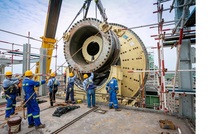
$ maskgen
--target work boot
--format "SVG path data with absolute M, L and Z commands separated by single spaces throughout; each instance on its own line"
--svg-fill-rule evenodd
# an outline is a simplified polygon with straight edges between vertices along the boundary
M 121 111 L 121 109 L 117 108 L 115 108 L 115 111 Z
M 9 118 L 10 117 L 5 117 L 5 120 L 8 120 Z
M 39 126 L 35 126 L 35 129 L 44 128 L 45 128 L 45 124 L 40 124 Z
M 53 103 L 51 101 L 50 106 L 53 107 Z
M 113 107 L 109 107 L 109 109 L 113 109 Z
M 18 113 L 13 113 L 10 115 L 18 115 Z
M 27 127 L 30 128 L 34 127 L 34 124 L 31 124 Z

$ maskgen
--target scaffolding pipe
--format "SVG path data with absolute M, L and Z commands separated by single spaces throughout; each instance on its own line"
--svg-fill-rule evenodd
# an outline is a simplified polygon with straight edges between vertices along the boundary
M 171 6 L 170 7 L 170 11 L 168 12 L 171 12 L 173 10 L 174 6 L 175 0 L 173 0 Z
M 173 30 L 172 34 L 175 34 L 177 28 L 181 22 L 182 21 L 183 21 L 181 25 L 185 25 L 184 24 L 185 13 L 183 13 L 181 18 L 180 18 L 178 22 Z M 187 4 L 188 1 L 186 0 L 184 0 L 184 4 L 179 7 L 184 7 L 183 8 L 183 12 L 186 11 L 187 7 L 189 7 L 193 2 L 193 0 L 189 1 L 191 2 Z M 180 27 L 183 28 L 183 26 Z M 176 7 L 178 8 L 179 6 Z M 176 0 L 172 0 L 174 1 Z
M 56 41 L 55 46 L 56 52 L 55 56 L 51 56 L 56 58 L 55 61 L 55 70 L 57 70 L 57 56 L 58 44 L 61 40 L 62 39 L 64 38 L 62 36 L 60 39 Z M 55 75 L 57 72 L 58 71 L 55 71 Z M 60 68 L 60 67 L 59 66 L 59 68 Z
M 27 53 L 28 51 L 27 56 L 27 69 L 30 70 L 30 63 L 31 49 L 30 38 L 28 38 L 28 40 L 27 51 L 28 49 Z M 30 37 L 30 32 L 28 32 L 28 37 Z
M 156 35 L 152 35 L 149 37 L 156 37 L 160 35 L 157 34 Z M 165 33 L 164 35 L 171 35 L 171 33 Z M 165 36 L 165 37 L 166 37 L 167 36 Z
M 4 32 L 15 35 L 26 38 L 32 39 L 33 40 L 43 42 L 40 40 L 36 39 L 32 37 L 25 36 L 20 34 L 18 34 L 4 30 L 0 29 L 0 31 Z
M 154 70 L 156 71 L 150 70 L 142 70 L 144 71 L 140 70 L 128 70 L 128 73 L 136 73 L 149 72 L 158 72 L 163 70 Z M 189 69 L 191 70 L 178 70 L 178 72 L 193 72 L 197 70 L 193 70 Z M 170 71 L 165 71 L 165 73 L 176 72 L 176 70 L 168 70 Z
M 13 54 L 12 52 L 11 62 L 11 70 L 13 73 Z M 12 50 L 13 52 L 14 46 L 14 44 L 12 44 Z
M 155 5 L 160 3 L 163 3 L 171 0 L 163 0 L 165 1 L 162 0 L 160 1 L 159 1 L 155 3 L 152 4 Z
M 157 45 L 158 45 L 159 57 L 159 64 L 162 66 L 158 68 L 162 68 L 159 70 L 160 80 L 159 78 L 160 82 L 160 101 L 161 109 L 164 110 L 168 110 L 166 103 L 166 96 L 165 94 L 161 94 L 165 92 L 165 73 L 164 69 L 165 71 L 164 59 L 163 44 L 163 40 L 165 35 L 164 34 L 162 30 L 163 28 L 164 19 L 162 17 L 163 9 L 163 5 L 160 5 L 160 0 L 158 0 L 157 8 L 159 12 L 158 12 L 157 16 L 158 14 L 158 29 L 159 39 L 160 39 Z
M 168 24 L 163 24 L 163 26 L 167 26 L 174 25 L 176 23 L 172 23 Z M 158 26 L 157 26 L 148 27 L 151 29 L 154 28 L 158 28 Z
M 165 92 L 165 74 L 164 69 L 165 71 L 164 58 L 163 43 L 163 36 L 165 36 L 163 32 L 162 31 L 163 27 L 163 23 L 164 21 L 162 17 L 163 9 L 163 5 L 161 5 L 161 9 L 160 7 L 161 12 L 159 12 L 159 27 L 158 31 L 159 29 L 160 40 L 159 42 L 160 48 L 161 64 L 161 71 L 162 69 L 161 74 L 161 89 L 160 94 L 161 92 L 162 96 L 163 99 L 161 100 L 163 103 L 162 108 L 163 110 L 167 110 L 168 109 L 166 105 L 166 98 L 165 94 L 162 94 L 163 93 Z
M 8 50 L 7 53 L 13 53 L 22 55 L 24 53 L 28 53 L 26 52 L 18 51 L 14 51 L 14 52 L 10 50 L 6 49 L 4 50 Z M 45 56 L 46 57 L 56 57 L 56 54 L 55 56 L 51 56 L 40 54 L 39 55 L 35 54 L 31 54 L 30 57 L 32 56 L 35 57 Z M 1 48 L 0 47 L 0 49 L 1 49 Z
M 10 54 L 6 52 L 7 53 L 2 52 L 2 54 L 6 55 L 10 55 L 11 57 L 11 54 Z M 23 56 L 16 54 L 14 54 L 14 55 L 14 56 L 21 57 Z M 9 57 L 3 57 L 7 59 Z M 10 56 L 9 58 L 11 58 Z M 11 51 L 11 50 L 10 49 L 10 51 Z M 15 59 L 14 58 L 14 60 L 15 60 Z
M 37 65 L 35 64 L 29 69 L 31 70 Z
M 160 60 L 161 62 L 160 51 L 160 45 L 158 41 L 157 43 L 158 57 L 158 65 L 161 70 L 161 63 Z M 158 75 L 159 85 L 161 85 L 161 71 L 160 69 L 158 74 L 160 75 Z M 160 91 L 157 92 L 160 94 L 160 100 L 162 100 L 162 93 L 161 95 Z M 160 101 L 160 105 L 162 106 L 162 101 Z
M 172 34 L 175 34 L 177 28 L 181 22 L 182 18 L 182 16 L 178 21 L 174 29 L 172 30 Z
M 10 44 L 14 44 L 15 46 L 19 46 L 23 47 L 23 45 L 19 44 L 12 43 L 5 41 L 0 40 L 1 43 Z M 34 49 L 40 49 L 35 47 L 34 47 L 30 47 Z
M 173 0 L 172 5 L 170 7 L 170 13 L 174 8 L 178 8 L 183 7 L 189 5 L 187 6 L 194 5 L 194 0 L 192 0 L 187 4 L 185 4 L 178 6 L 175 7 L 173 6 L 175 2 L 175 0 Z
M 1 43 L 12 44 L 19 46 L 23 46 L 23 45 L 12 43 L 5 41 L 0 40 Z
M 120 29 L 123 30 L 134 29 L 139 28 L 148 27 L 152 28 L 149 26 L 154 26 L 158 27 L 159 23 L 152 23 L 154 24 L 150 24 L 138 26 L 128 28 Z M 164 22 L 166 25 L 166 23 L 171 23 L 176 21 L 175 20 L 171 21 Z M 170 24 L 170 25 L 171 25 L 172 24 Z
M 55 45 L 56 49 L 55 47 L 56 51 L 54 52 L 56 52 L 55 61 L 55 71 L 57 68 L 57 46 L 58 48 L 57 42 Z M 57 74 L 57 72 L 54 73 Z
M 182 32 L 179 33 L 179 36 L 170 36 L 171 37 L 165 36 L 165 39 L 163 40 L 167 41 L 176 40 L 180 40 L 181 39 L 180 35 L 181 37 L 182 35 L 182 39 L 187 39 L 196 38 L 196 34 L 195 33 L 183 34 L 184 33 L 183 29 Z
M 10 49 L 0 48 L 1 50 L 12 51 Z

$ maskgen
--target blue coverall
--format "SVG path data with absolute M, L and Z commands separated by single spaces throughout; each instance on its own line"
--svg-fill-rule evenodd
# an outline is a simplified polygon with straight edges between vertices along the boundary
M 24 96 L 25 102 L 30 98 L 33 93 L 34 93 L 34 94 L 30 100 L 26 103 L 27 109 L 28 123 L 29 125 L 33 125 L 37 126 L 41 125 L 40 116 L 40 109 L 38 103 L 36 99 L 37 96 L 35 92 L 34 87 L 37 87 L 47 82 L 44 80 L 43 80 L 39 82 L 40 81 L 35 81 L 31 79 L 27 78 L 26 77 L 23 81 L 22 85 L 24 90 L 25 95 Z
M 75 103 L 74 96 L 74 82 L 77 76 L 76 74 L 74 77 L 69 77 L 68 80 L 68 85 L 66 91 L 66 97 L 65 102 L 67 103 L 69 99 L 69 95 L 71 98 L 71 100 L 73 104 Z
M 94 74 L 92 72 L 90 76 L 90 77 L 84 80 L 83 83 L 84 90 L 87 92 L 87 104 L 90 109 L 91 107 L 91 102 L 93 107 L 94 105 L 95 107 L 95 89 L 96 87 L 93 83 Z
M 117 95 L 116 91 L 118 90 L 118 83 L 117 79 L 113 78 L 107 83 L 106 88 L 107 92 L 109 92 L 109 107 L 112 107 L 114 104 L 114 108 L 117 109 L 118 109 L 118 104 Z
M 48 81 L 47 85 L 49 88 L 49 93 L 50 101 L 50 105 L 53 106 L 53 102 L 55 102 L 55 95 L 58 89 L 56 87 L 60 86 L 60 82 L 57 80 L 55 79 L 57 78 L 52 78 Z
M 4 78 L 3 85 L 3 86 L 6 97 L 7 102 L 5 114 L 5 118 L 9 118 L 11 114 L 12 115 L 13 115 L 15 111 L 16 103 L 16 98 L 17 90 L 15 84 L 18 84 L 19 82 L 20 81 L 16 78 L 6 78 L 5 80 Z

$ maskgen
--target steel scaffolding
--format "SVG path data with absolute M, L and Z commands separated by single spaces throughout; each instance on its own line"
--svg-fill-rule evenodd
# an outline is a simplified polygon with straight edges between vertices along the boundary
M 180 65 L 180 61 L 184 59 L 183 54 L 188 52 L 190 50 L 187 48 L 181 48 L 181 45 L 187 46 L 186 42 L 195 43 L 195 30 L 191 30 L 189 27 L 195 26 L 195 8 L 190 15 L 188 14 L 190 6 L 195 6 L 195 0 L 173 0 L 170 8 L 164 9 L 164 2 L 172 2 L 169 0 L 158 0 L 153 4 L 157 6 L 157 10 L 152 13 L 157 13 L 158 21 L 158 26 L 153 26 L 149 28 L 158 28 L 158 35 L 150 35 L 158 41 L 156 47 L 154 47 L 158 49 L 158 61 L 159 71 L 158 69 L 159 79 L 158 77 L 159 84 L 158 88 L 160 101 L 160 109 L 163 110 L 173 112 L 178 112 L 175 109 L 175 104 L 178 97 L 183 98 L 178 95 L 183 94 L 195 95 L 195 91 L 193 91 L 191 84 L 187 82 L 189 87 L 182 86 L 186 78 L 187 79 L 191 79 L 183 76 L 184 73 L 189 73 L 188 77 L 190 77 L 194 69 L 187 67 L 191 67 L 191 64 L 186 67 L 181 67 L 186 65 Z M 171 50 L 173 47 L 177 47 L 177 54 L 175 71 L 168 71 L 165 66 L 164 55 L 164 47 L 169 46 L 170 44 Z M 172 12 L 171 11 L 175 10 L 175 28 L 163 28 L 169 24 L 165 24 L 165 21 L 163 17 L 163 12 L 166 11 Z M 167 88 L 166 87 L 165 78 L 165 74 L 170 72 L 174 73 L 173 85 L 172 90 Z M 180 115 L 183 115 L 192 118 L 192 113 L 185 112 L 182 107 L 184 106 L 180 106 L 181 102 L 180 102 L 179 106 L 179 110 Z M 179 75 L 178 84 L 180 89 L 176 90 L 177 78 Z M 179 13 L 180 17 L 177 17 Z M 190 22 L 190 18 L 192 19 Z M 188 98 L 191 99 L 193 98 Z M 172 105 L 173 102 L 173 107 Z M 189 104 L 192 105 L 194 104 Z

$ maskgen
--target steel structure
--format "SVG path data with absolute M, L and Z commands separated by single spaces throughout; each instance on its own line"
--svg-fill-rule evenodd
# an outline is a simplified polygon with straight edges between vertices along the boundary
M 159 57 L 158 55 L 159 65 L 159 78 L 160 84 L 159 88 L 161 107 L 159 107 L 163 110 L 167 110 L 173 112 L 175 108 L 174 106 L 176 102 L 176 97 L 179 97 L 179 110 L 178 108 L 179 115 L 192 119 L 195 117 L 194 108 L 194 99 L 195 91 L 193 90 L 192 75 L 192 68 L 191 53 L 191 43 L 195 43 L 195 30 L 191 30 L 191 27 L 195 27 L 195 8 L 190 15 L 189 12 L 189 7 L 195 5 L 195 0 L 173 0 L 170 8 L 166 9 L 163 8 L 163 3 L 169 0 L 158 0 L 156 4 L 157 6 L 157 11 L 153 13 L 158 13 L 158 38 L 154 38 L 160 41 L 157 44 L 158 51 Z M 175 73 L 172 90 L 165 87 L 165 74 L 167 71 L 164 64 L 164 57 L 163 48 L 169 45 L 172 47 L 177 47 L 177 57 Z M 162 18 L 163 11 L 169 11 L 175 10 L 175 23 L 175 27 L 171 29 L 166 29 L 163 27 L 164 21 L 163 16 Z M 176 85 L 178 76 L 179 76 L 178 83 L 178 89 L 174 90 Z M 171 31 L 172 29 L 172 33 L 167 33 L 165 31 Z M 179 96 L 180 93 L 185 94 Z M 170 34 L 173 36 L 168 35 Z M 178 71 L 183 70 L 185 71 Z

